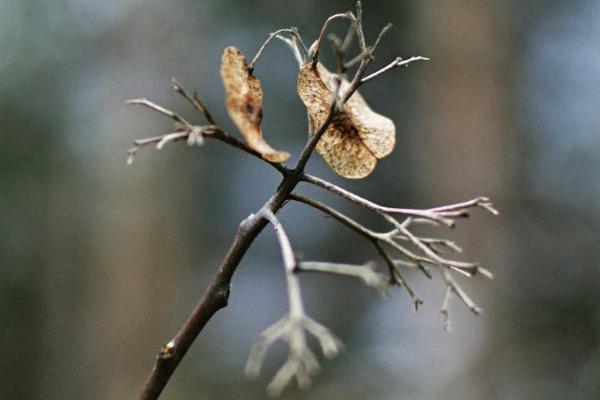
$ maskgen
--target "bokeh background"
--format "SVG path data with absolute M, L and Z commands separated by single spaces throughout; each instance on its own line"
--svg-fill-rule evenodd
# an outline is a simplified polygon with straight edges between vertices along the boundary
M 353 280 L 314 275 L 301 277 L 308 314 L 332 329 L 346 344 L 347 351 L 325 365 L 310 391 L 288 390 L 285 399 L 599 399 L 600 387 L 600 3 L 595 0 L 551 1 L 364 1 L 366 34 L 372 41 L 382 25 L 391 20 L 395 26 L 379 49 L 375 67 L 400 56 L 424 55 L 433 60 L 384 76 L 361 90 L 373 108 L 397 121 L 397 148 L 366 180 L 348 181 L 335 176 L 318 156 L 311 160 L 308 170 L 383 204 L 423 208 L 462 200 L 482 194 L 492 197 L 503 213 L 497 219 L 478 211 L 455 230 L 438 232 L 464 244 L 466 258 L 480 261 L 496 273 L 494 282 L 477 279 L 463 283 L 486 312 L 477 318 L 456 301 L 453 306 L 453 332 L 444 332 L 439 307 L 443 298 L 443 284 L 415 274 L 408 276 L 426 303 L 418 313 L 412 313 L 408 296 L 401 290 L 384 299 Z M 239 221 L 266 201 L 278 183 L 278 174 L 258 161 L 214 141 L 198 149 L 175 143 L 162 151 L 142 150 L 132 167 L 125 164 L 126 152 L 133 138 L 163 134 L 171 123 L 148 110 L 124 105 L 124 99 L 145 96 L 201 121 L 168 87 L 171 76 L 198 91 L 222 126 L 236 132 L 226 115 L 219 73 L 221 49 L 234 44 L 251 57 L 268 32 L 294 24 L 310 43 L 329 14 L 354 8 L 353 1 L 220 1 L 64 0 L 60 1 L 2 0 L 0 4 L 0 223 L 0 391 L 6 399 L 133 399 L 147 376 L 159 345 L 169 340 L 194 305 L 227 248 Z M 253 382 L 242 376 L 245 359 L 256 335 L 286 312 L 284 276 L 274 236 L 268 228 L 249 251 L 234 279 L 230 306 L 217 314 L 200 336 L 166 390 L 164 399 L 262 399 L 265 385 L 283 359 L 285 346 L 273 347 L 261 378 Z M 306 139 L 306 116 L 294 89 L 297 66 L 284 44 L 274 43 L 256 67 L 266 92 L 264 131 L 273 146 L 297 154 Z M 366 242 L 313 211 L 291 203 L 281 214 L 296 250 L 308 258 L 361 263 L 377 257 Z M 383 227 L 373 216 L 332 196 L 305 186 L 298 191 L 313 195 L 374 227 Z

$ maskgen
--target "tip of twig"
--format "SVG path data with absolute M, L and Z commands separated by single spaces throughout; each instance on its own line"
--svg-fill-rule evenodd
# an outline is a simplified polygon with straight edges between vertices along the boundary
M 147 102 L 147 99 L 145 98 L 138 98 L 134 99 L 130 99 L 125 101 L 125 104 L 143 104 Z
M 413 310 L 414 312 L 418 312 L 419 308 L 419 306 L 424 304 L 424 302 L 419 298 L 414 298 L 412 302 L 413 304 Z
M 495 275 L 490 271 L 484 268 L 480 267 L 477 268 L 477 273 L 481 274 L 482 275 L 486 278 L 491 280 L 495 278 Z
M 182 86 L 176 78 L 171 78 L 170 82 L 171 84 L 171 88 L 179 93 L 181 93 L 182 89 Z
M 483 313 L 483 309 L 475 305 L 472 306 L 468 308 L 470 309 L 470 310 L 473 314 L 478 315 L 482 314 Z
M 443 309 L 439 311 L 443 316 L 443 327 L 444 331 L 449 332 L 453 331 L 452 330 L 450 317 L 448 309 Z
M 356 5 L 357 18 L 360 20 L 362 16 L 362 4 L 361 0 L 357 0 Z
M 128 152 L 126 163 L 128 165 L 132 165 L 135 158 L 135 152 Z

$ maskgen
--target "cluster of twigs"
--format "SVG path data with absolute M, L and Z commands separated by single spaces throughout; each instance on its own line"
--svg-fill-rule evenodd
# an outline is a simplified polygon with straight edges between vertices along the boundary
M 294 167 L 289 168 L 281 164 L 267 161 L 257 151 L 220 128 L 217 123 L 197 96 L 188 92 L 176 81 L 172 80 L 173 89 L 189 102 L 206 120 L 206 125 L 194 125 L 175 113 L 145 99 L 131 100 L 127 103 L 142 105 L 162 114 L 175 121 L 175 130 L 165 135 L 137 140 L 129 152 L 129 164 L 140 148 L 154 144 L 158 150 L 170 142 L 185 141 L 191 145 L 202 145 L 206 139 L 216 139 L 265 161 L 282 174 L 283 180 L 274 195 L 256 212 L 243 221 L 225 258 L 189 318 L 172 340 L 161 348 L 155 366 L 140 395 L 140 399 L 156 399 L 192 343 L 214 313 L 227 304 L 230 280 L 245 252 L 264 227 L 269 224 L 275 229 L 283 258 L 288 291 L 289 312 L 275 324 L 260 334 L 251 351 L 246 371 L 250 375 L 258 374 L 267 348 L 276 340 L 285 340 L 289 346 L 288 358 L 268 387 L 269 394 L 278 395 L 294 378 L 300 387 L 307 386 L 313 373 L 319 368 L 317 359 L 307 344 L 307 335 L 313 335 L 318 341 L 325 356 L 333 356 L 341 350 L 341 343 L 329 330 L 306 315 L 302 299 L 298 274 L 305 271 L 329 273 L 356 277 L 385 294 L 391 286 L 405 287 L 416 309 L 422 302 L 403 276 L 403 269 L 416 269 L 432 279 L 434 272 L 439 273 L 446 287 L 446 295 L 441 310 L 445 317 L 445 327 L 449 326 L 448 310 L 451 297 L 456 296 L 475 314 L 481 311 L 454 279 L 455 272 L 469 277 L 478 274 L 491 279 L 491 272 L 476 264 L 462 262 L 447 258 L 447 254 L 462 251 L 454 242 L 443 239 L 418 236 L 411 231 L 416 225 L 454 226 L 456 220 L 465 217 L 472 208 L 480 208 L 498 214 L 489 199 L 482 197 L 456 204 L 428 209 L 417 209 L 386 207 L 361 197 L 322 179 L 305 173 L 305 166 L 320 138 L 334 118 L 359 87 L 386 72 L 426 58 L 416 57 L 405 60 L 398 58 L 382 68 L 367 75 L 377 45 L 390 26 L 384 27 L 372 45 L 368 45 L 363 31 L 361 4 L 359 0 L 356 11 L 333 15 L 327 19 L 318 38 L 308 49 L 295 28 L 286 28 L 273 32 L 260 47 L 250 66 L 251 73 L 267 45 L 275 38 L 283 40 L 292 50 L 300 65 L 318 62 L 320 51 L 331 23 L 338 19 L 347 20 L 350 26 L 344 39 L 329 35 L 337 58 L 336 82 L 327 117 L 321 125 L 314 128 Z M 387 276 L 376 271 L 374 262 L 363 265 L 350 265 L 325 262 L 298 262 L 286 233 L 276 214 L 291 199 L 323 212 L 370 241 L 387 268 Z M 305 182 L 340 196 L 381 216 L 391 226 L 387 232 L 375 232 L 326 204 L 294 192 L 299 182 Z M 353 39 L 357 41 L 360 51 L 355 57 L 348 57 L 348 50 Z M 355 72 L 343 91 L 340 84 L 355 65 Z

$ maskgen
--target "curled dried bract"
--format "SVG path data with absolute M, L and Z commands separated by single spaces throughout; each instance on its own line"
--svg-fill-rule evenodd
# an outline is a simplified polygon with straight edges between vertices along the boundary
M 280 163 L 286 161 L 289 157 L 288 153 L 275 150 L 263 139 L 261 127 L 262 115 L 262 100 L 263 94 L 260 81 L 250 73 L 248 63 L 240 50 L 234 47 L 227 47 L 222 57 L 221 74 L 226 94 L 226 104 L 229 115 L 244 137 L 248 145 L 268 161 Z
M 378 160 L 386 156 L 392 151 L 395 144 L 395 125 L 390 119 L 372 111 L 360 94 L 356 91 L 344 105 L 332 121 L 317 144 L 316 149 L 335 172 L 343 177 L 356 179 L 365 177 L 373 171 Z M 309 62 L 300 69 L 297 84 L 298 94 L 307 108 L 312 132 L 320 127 L 328 117 L 333 99 L 334 87 L 333 81 L 334 77 L 322 64 Z M 343 79 L 340 89 L 340 93 L 344 93 L 349 87 L 349 83 Z

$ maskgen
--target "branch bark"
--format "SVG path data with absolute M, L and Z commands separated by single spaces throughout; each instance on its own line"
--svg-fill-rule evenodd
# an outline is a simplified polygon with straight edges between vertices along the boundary
M 219 310 L 227 305 L 229 296 L 231 279 L 240 261 L 254 240 L 267 224 L 266 219 L 252 215 L 241 223 L 233 242 L 220 266 L 213 276 L 209 285 L 186 321 L 171 341 L 162 347 L 157 356 L 155 365 L 143 388 L 139 398 L 143 400 L 157 399 L 194 340 L 214 314 Z

